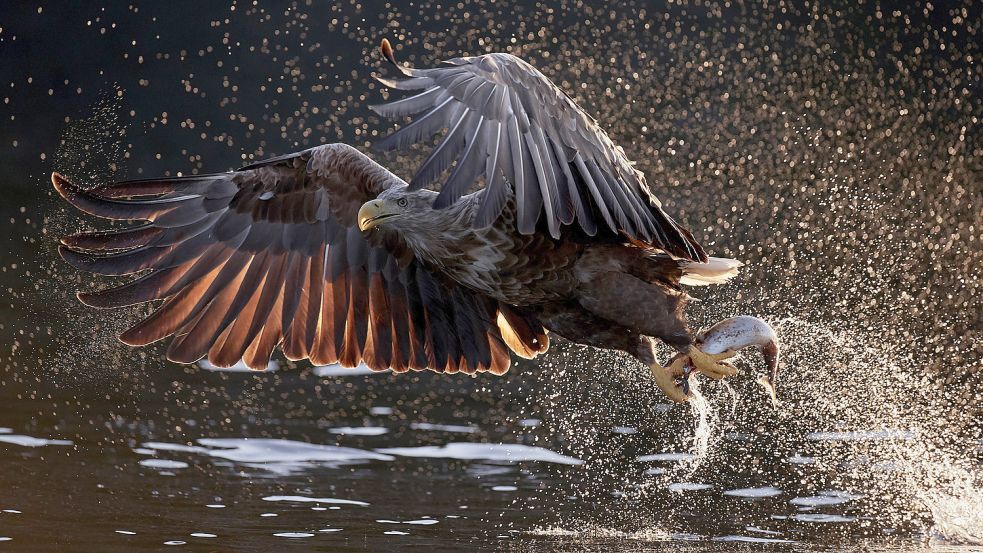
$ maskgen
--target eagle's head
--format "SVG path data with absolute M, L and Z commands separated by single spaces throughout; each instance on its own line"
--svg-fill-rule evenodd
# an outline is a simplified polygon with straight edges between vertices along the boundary
M 394 238 L 404 242 L 419 257 L 433 261 L 448 255 L 453 255 L 452 250 L 459 249 L 460 241 L 473 233 L 469 216 L 473 209 L 472 201 L 462 201 L 437 210 L 433 206 L 438 193 L 428 190 L 411 191 L 405 186 L 388 188 L 376 198 L 363 204 L 357 214 L 358 227 L 373 245 Z
M 433 211 L 432 206 L 433 199 L 426 190 L 409 191 L 407 187 L 394 187 L 384 191 L 375 199 L 369 201 L 362 205 L 357 214 L 357 223 L 361 231 L 368 232 L 374 229 L 398 231 L 408 228 L 418 227 L 421 220 L 427 218 L 428 214 Z
M 378 197 L 363 204 L 357 213 L 357 223 L 360 230 L 365 233 L 370 233 L 374 230 L 397 232 L 402 235 L 424 233 L 428 231 L 445 232 L 459 221 L 462 214 L 458 206 L 451 206 L 445 209 L 434 209 L 433 204 L 437 194 L 429 190 L 410 191 L 406 186 L 389 188 L 381 193 Z

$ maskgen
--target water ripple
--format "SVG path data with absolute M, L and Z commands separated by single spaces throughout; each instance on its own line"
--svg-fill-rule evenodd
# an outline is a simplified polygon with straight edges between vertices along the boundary
M 544 448 L 519 444 L 492 444 L 459 442 L 438 446 L 402 447 L 377 449 L 376 451 L 387 454 L 406 457 L 429 458 L 441 458 L 465 460 L 478 460 L 511 462 L 536 461 L 570 465 L 578 465 L 583 464 L 582 460 L 560 454 Z
M 361 501 L 333 498 L 310 497 L 306 496 L 288 495 L 279 495 L 275 496 L 267 496 L 263 498 L 264 501 L 277 502 L 319 503 L 343 505 L 368 506 L 371 504 Z
M 723 492 L 724 495 L 745 498 L 764 498 L 777 496 L 783 493 L 780 489 L 770 486 L 764 486 L 766 487 L 750 488 L 745 488 L 729 490 Z
M 54 445 L 68 446 L 74 444 L 72 440 L 52 439 L 45 439 L 22 435 L 6 434 L 0 434 L 0 442 L 8 443 L 33 448 Z

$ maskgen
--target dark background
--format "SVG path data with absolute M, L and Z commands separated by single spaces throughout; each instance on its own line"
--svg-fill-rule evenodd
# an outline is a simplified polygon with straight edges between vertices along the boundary
M 777 420 L 804 428 L 891 425 L 903 419 L 940 437 L 936 448 L 965 452 L 964 439 L 977 440 L 981 382 L 983 174 L 980 8 L 975 2 L 833 2 L 616 2 L 464 2 L 128 2 L 5 2 L 0 8 L 0 424 L 21 432 L 66 437 L 84 445 L 50 466 L 19 450 L 10 451 L 39 477 L 65 483 L 86 467 L 147 439 L 189 442 L 203 435 L 285 436 L 318 442 L 324 421 L 364 421 L 372 404 L 398 405 L 397 420 L 449 419 L 483 424 L 482 439 L 538 440 L 559 450 L 606 459 L 673 436 L 671 424 L 690 424 L 687 412 L 646 423 L 658 398 L 635 366 L 576 348 L 540 363 L 523 363 L 506 379 L 435 378 L 427 374 L 368 381 L 317 380 L 304 365 L 272 375 L 219 375 L 162 363 L 161 349 L 127 350 L 111 338 L 141 311 L 113 314 L 82 309 L 72 295 L 93 280 L 74 274 L 55 258 L 56 237 L 89 225 L 54 199 L 47 176 L 56 169 L 92 185 L 130 177 L 218 171 L 321 143 L 343 141 L 363 149 L 390 128 L 365 107 L 388 97 L 370 77 L 385 70 L 375 48 L 383 36 L 395 43 L 398 58 L 423 67 L 459 55 L 507 51 L 528 59 L 594 115 L 645 173 L 669 212 L 694 231 L 713 254 L 737 257 L 748 265 L 735 284 L 697 292 L 705 301 L 692 308 L 694 326 L 743 312 L 775 320 L 785 341 L 789 407 Z M 78 524 L 73 511 L 51 507 L 87 491 L 64 492 L 56 485 L 26 520 L 47 524 L 49 507 L 68 525 Z M 654 432 L 626 447 L 595 435 L 598 425 L 635 424 Z M 780 434 L 758 402 L 740 413 L 751 431 Z M 374 157 L 405 178 L 420 156 Z M 590 485 L 607 497 L 626 475 L 609 469 L 610 483 Z M 536 433 L 514 426 L 528 415 L 546 420 Z M 132 496 L 118 508 L 138 511 L 147 504 Z M 713 501 L 696 514 L 713 521 Z M 511 511 L 518 521 L 543 511 Z M 742 464 L 740 447 L 725 463 Z

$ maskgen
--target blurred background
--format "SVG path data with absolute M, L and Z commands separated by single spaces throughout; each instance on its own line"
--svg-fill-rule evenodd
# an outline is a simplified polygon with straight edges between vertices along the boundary
M 687 0 L 670 2 L 255 2 L 19 2 L 0 5 L 0 462 L 0 538 L 19 550 L 81 549 L 120 552 L 169 545 L 230 550 L 376 550 L 396 545 L 454 549 L 475 543 L 519 550 L 578 550 L 601 546 L 729 549 L 739 542 L 778 542 L 816 550 L 850 544 L 891 549 L 981 543 L 981 380 L 983 179 L 981 6 L 973 2 L 754 2 Z M 694 327 L 737 314 L 760 315 L 776 325 L 786 349 L 777 410 L 748 376 L 704 385 L 694 406 L 666 405 L 643 368 L 622 357 L 560 343 L 542 361 L 517 363 L 506 377 L 367 374 L 278 361 L 267 373 L 223 372 L 166 363 L 161 348 L 127 349 L 114 338 L 146 309 L 99 312 L 78 305 L 74 291 L 104 285 L 57 260 L 57 236 L 93 227 L 54 197 L 48 177 L 55 169 L 92 186 L 128 178 L 220 171 L 323 143 L 349 142 L 406 178 L 422 154 L 378 156 L 368 146 L 391 128 L 366 108 L 389 97 L 371 76 L 388 73 L 375 48 L 383 36 L 393 41 L 398 59 L 423 67 L 457 56 L 504 51 L 523 57 L 557 83 L 602 124 L 645 174 L 670 213 L 691 229 L 712 254 L 739 258 L 747 265 L 734 284 L 693 293 L 703 299 L 689 310 Z

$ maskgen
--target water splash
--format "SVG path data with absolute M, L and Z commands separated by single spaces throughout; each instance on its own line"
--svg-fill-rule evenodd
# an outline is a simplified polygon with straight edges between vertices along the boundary
M 624 538 L 653 527 L 687 533 L 686 513 L 696 511 L 706 517 L 720 517 L 718 536 L 737 535 L 743 512 L 754 518 L 755 506 L 728 503 L 726 489 L 738 502 L 774 501 L 788 506 L 788 514 L 772 511 L 774 518 L 815 528 L 852 528 L 867 536 L 882 539 L 888 534 L 930 536 L 953 543 L 976 543 L 981 527 L 979 486 L 972 483 L 973 448 L 966 448 L 965 426 L 953 418 L 946 394 L 917 372 L 911 348 L 893 344 L 871 329 L 866 332 L 791 316 L 774 321 L 786 353 L 779 391 L 782 402 L 776 409 L 749 376 L 761 361 L 753 357 L 741 362 L 742 376 L 718 383 L 697 377 L 691 382 L 692 398 L 688 408 L 660 404 L 659 392 L 648 385 L 645 373 L 625 359 L 583 369 L 592 375 L 578 375 L 577 363 L 564 364 L 564 371 L 548 381 L 544 393 L 551 399 L 543 424 L 566 435 L 567 446 L 588 461 L 588 473 L 569 485 L 581 497 L 615 496 L 632 507 L 619 504 L 604 508 L 604 516 L 614 524 L 583 515 L 560 521 L 556 528 L 621 533 Z M 608 439 L 599 432 L 584 432 L 584 428 L 603 428 L 603 424 L 636 426 L 640 437 L 637 473 L 620 464 L 625 435 Z M 600 372 L 611 378 L 600 385 L 607 393 L 577 388 Z M 622 515 L 626 509 L 634 512 L 634 519 Z
M 692 470 L 695 470 L 702 461 L 706 459 L 710 450 L 711 440 L 714 435 L 714 430 L 717 426 L 717 411 L 711 407 L 705 396 L 701 393 L 694 377 L 690 377 L 690 389 L 692 396 L 689 402 L 695 421 L 692 450 L 697 459 Z
M 834 458 L 845 479 L 861 486 L 872 498 L 866 507 L 899 527 L 911 523 L 924 535 L 951 543 L 983 545 L 983 493 L 978 476 L 979 461 L 974 447 L 966 447 L 969 428 L 952 414 L 952 398 L 922 375 L 910 369 L 918 364 L 909 344 L 899 345 L 878 338 L 876 332 L 858 332 L 788 317 L 779 323 L 789 366 L 795 368 L 785 389 L 790 398 L 790 408 L 779 413 L 783 423 L 814 444 L 804 446 L 828 465 Z
M 983 488 L 970 473 L 957 469 L 957 482 L 946 491 L 925 491 L 919 494 L 919 499 L 928 507 L 932 514 L 933 524 L 930 530 L 930 535 L 933 539 L 944 543 L 966 545 L 983 545 Z
M 718 445 L 723 435 L 722 417 L 721 412 L 727 410 L 731 416 L 735 413 L 740 399 L 736 392 L 731 387 L 724 384 L 729 394 L 716 396 L 711 401 L 701 392 L 699 381 L 696 375 L 690 375 L 689 380 L 689 389 L 692 395 L 688 402 L 693 418 L 694 424 L 690 450 L 694 457 L 688 467 L 688 475 L 692 475 L 711 457 L 713 448 Z

